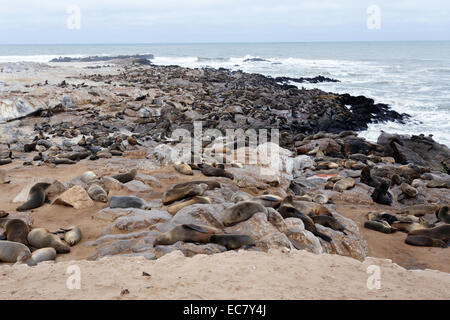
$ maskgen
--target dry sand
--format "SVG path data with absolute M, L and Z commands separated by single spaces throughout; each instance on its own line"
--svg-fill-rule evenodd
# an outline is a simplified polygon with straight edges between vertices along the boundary
M 111 257 L 94 262 L 84 261 L 44 262 L 35 267 L 21 266 L 0 266 L 0 299 L 450 299 L 450 275 L 437 271 L 412 271 L 406 270 L 386 260 L 371 258 L 362 263 L 350 258 L 334 255 L 317 255 L 303 251 L 292 253 L 286 253 L 271 251 L 267 253 L 243 251 L 222 253 L 209 256 L 205 255 L 197 255 L 192 258 L 185 258 L 180 252 L 176 251 L 155 261 L 151 261 L 140 258 Z M 366 281 L 370 275 L 366 272 L 369 265 L 378 265 L 381 271 L 381 289 L 368 290 Z M 81 289 L 68 289 L 67 284 L 70 275 L 65 273 L 70 265 L 76 265 L 80 268 L 81 282 Z M 126 288 L 129 293 L 120 295 Z

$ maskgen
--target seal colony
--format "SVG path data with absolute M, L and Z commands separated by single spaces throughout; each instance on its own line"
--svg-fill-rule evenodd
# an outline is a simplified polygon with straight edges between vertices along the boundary
M 13 137 L 7 132 L 2 136 L 0 154 L 7 171 L 20 167 L 32 170 L 37 166 L 53 167 L 86 165 L 89 170 L 70 180 L 46 174 L 46 178 L 60 180 L 52 183 L 36 182 L 30 189 L 27 200 L 17 207 L 17 211 L 39 215 L 50 200 L 52 206 L 64 203 L 76 210 L 79 202 L 91 209 L 93 202 L 104 209 L 91 211 L 92 223 L 102 220 L 110 223 L 91 241 L 86 241 L 79 226 L 61 226 L 49 231 L 45 225 L 31 226 L 14 220 L 15 214 L 5 212 L 0 215 L 4 262 L 34 263 L 56 259 L 75 245 L 91 246 L 95 252 L 88 258 L 95 259 L 110 255 L 141 255 L 149 259 L 158 258 L 176 249 L 189 256 L 201 253 L 211 254 L 231 250 L 267 250 L 271 248 L 301 249 L 316 253 L 333 253 L 364 259 L 370 250 L 356 222 L 345 217 L 345 211 L 337 210 L 337 204 L 362 204 L 361 216 L 367 215 L 367 221 L 359 225 L 373 232 L 406 234 L 403 241 L 408 245 L 444 248 L 448 243 L 449 166 L 450 150 L 423 135 L 409 137 L 383 133 L 376 143 L 360 138 L 354 130 L 364 130 L 369 122 L 390 120 L 403 121 L 407 118 L 370 99 L 297 88 L 265 76 L 237 71 L 125 64 L 118 66 L 120 72 L 102 72 L 102 68 L 69 77 L 55 84 L 35 83 L 27 89 L 7 92 L 8 99 L 19 97 L 29 101 L 34 90 L 41 91 L 61 102 L 29 116 L 0 126 L 8 126 L 20 121 L 19 133 Z M 184 142 L 171 134 L 177 129 L 193 130 L 193 121 L 201 121 L 205 129 L 279 129 L 282 170 L 272 171 L 267 164 L 260 166 L 272 173 L 268 175 L 256 165 L 249 165 L 242 160 L 221 164 L 202 157 L 199 162 L 189 163 L 195 152 L 188 152 L 173 160 L 167 155 Z M 241 141 L 236 137 L 223 146 L 221 138 L 203 137 L 199 153 L 222 157 L 241 144 L 246 156 L 259 153 L 259 149 L 252 149 L 249 136 Z M 40 94 L 33 102 L 51 106 Z M 15 178 L 7 182 L 15 186 Z M 373 212 L 371 205 L 381 210 Z

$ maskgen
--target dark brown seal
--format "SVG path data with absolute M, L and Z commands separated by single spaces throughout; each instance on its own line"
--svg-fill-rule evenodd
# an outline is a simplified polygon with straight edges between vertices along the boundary
M 48 200 L 46 192 L 46 189 L 52 184 L 46 183 L 37 183 L 31 188 L 29 193 L 28 200 L 23 204 L 16 209 L 18 211 L 24 211 L 34 209 L 39 207 L 43 205 Z
M 218 244 L 224 246 L 229 250 L 233 250 L 238 249 L 242 247 L 246 247 L 253 246 L 255 245 L 254 241 L 251 237 L 246 235 L 228 234 L 215 234 L 210 237 L 210 242 Z

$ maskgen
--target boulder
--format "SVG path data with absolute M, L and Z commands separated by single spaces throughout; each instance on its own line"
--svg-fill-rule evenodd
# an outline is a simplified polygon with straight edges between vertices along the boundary
M 72 207 L 76 209 L 82 209 L 90 207 L 94 205 L 94 203 L 87 193 L 85 189 L 80 186 L 74 186 L 57 197 L 53 203 L 54 204 L 58 204 Z

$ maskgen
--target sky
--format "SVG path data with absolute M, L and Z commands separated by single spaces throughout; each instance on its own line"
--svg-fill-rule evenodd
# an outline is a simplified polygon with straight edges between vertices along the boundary
M 320 41 L 369 41 L 450 40 L 450 1 L 446 0 L 257 0 L 131 0 L 124 1 L 112 0 L 37 0 L 0 0 L 0 44 L 55 44 L 88 43 L 193 43 L 226 42 L 287 42 Z

